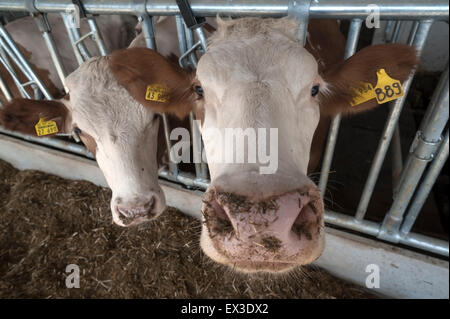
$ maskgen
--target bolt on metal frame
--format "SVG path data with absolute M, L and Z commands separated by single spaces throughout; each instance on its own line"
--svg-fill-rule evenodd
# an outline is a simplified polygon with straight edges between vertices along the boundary
M 448 68 L 443 75 L 425 115 L 418 134 L 404 163 L 402 161 L 398 136 L 398 120 L 415 72 L 413 72 L 404 84 L 405 96 L 391 103 L 390 110 L 355 216 L 350 216 L 331 211 L 326 212 L 325 219 L 327 223 L 363 233 L 396 243 L 400 243 L 439 254 L 448 256 L 448 242 L 415 233 L 410 232 L 421 208 L 448 156 L 448 130 L 442 142 L 441 134 L 448 120 Z M 351 20 L 345 54 L 346 59 L 355 53 L 361 27 L 369 12 L 368 5 L 374 2 L 370 0 L 329 0 L 325 2 L 302 0 L 262 0 L 257 2 L 218 0 L 207 2 L 200 0 L 189 0 L 192 10 L 196 16 L 214 17 L 218 15 L 229 17 L 256 16 L 261 17 L 281 17 L 289 15 L 299 20 L 298 40 L 304 43 L 308 19 L 321 18 L 342 19 Z M 156 50 L 152 16 L 169 15 L 176 16 L 177 32 L 180 49 L 180 64 L 184 67 L 197 65 L 196 51 L 204 52 L 207 50 L 205 38 L 200 28 L 195 32 L 199 40 L 195 43 L 193 32 L 185 26 L 175 0 L 134 0 L 108 0 L 100 2 L 92 0 L 83 0 L 83 6 L 87 14 L 128 14 L 137 16 L 142 24 L 147 46 Z M 381 20 L 388 20 L 384 38 L 391 42 L 397 42 L 403 21 L 409 20 L 414 21 L 408 41 L 420 53 L 424 47 L 428 33 L 434 21 L 448 21 L 448 0 L 382 0 L 377 2 Z M 391 143 L 397 155 L 394 159 L 396 176 L 393 203 L 382 224 L 377 223 L 364 219 L 382 164 Z M 38 0 L 0 0 L 0 10 L 27 11 L 37 14 L 56 13 L 64 13 L 68 5 L 72 5 L 72 1 Z M 180 171 L 177 164 L 171 163 L 168 169 L 161 169 L 158 176 L 184 184 L 186 187 L 205 189 L 209 186 L 206 163 L 197 163 L 195 175 Z M 319 186 L 321 192 L 325 192 L 341 118 L 337 116 L 332 122 L 324 156 Z M 92 158 L 92 154 L 84 154 L 83 147 L 77 144 L 63 145 L 52 145 L 56 139 L 40 139 L 22 136 L 13 132 L 6 133 L 42 143 L 43 140 L 51 146 L 81 154 Z M 80 61 L 88 55 L 81 42 L 90 35 L 82 36 L 68 27 L 69 36 Z M 163 117 L 167 148 L 171 150 L 170 132 L 167 117 Z M 50 39 L 46 41 L 55 65 L 58 60 L 57 51 Z M 0 88 L 7 98 L 12 96 L 4 82 L 0 77 Z M 194 139 L 194 156 L 201 156 L 202 146 Z M 57 73 L 65 76 L 63 68 Z M 193 134 L 199 134 L 192 125 Z M 97 28 L 91 26 L 91 30 L 96 30 L 99 36 Z M 191 114 L 191 122 L 195 118 Z M 107 53 L 100 49 L 101 54 Z M 43 32 L 44 38 L 48 36 Z M 37 21 L 39 26 L 42 21 Z

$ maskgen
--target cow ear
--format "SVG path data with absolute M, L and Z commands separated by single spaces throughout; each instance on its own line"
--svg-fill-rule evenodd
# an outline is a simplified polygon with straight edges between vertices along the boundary
M 44 121 L 54 121 L 59 132 L 49 133 L 55 131 L 53 130 L 44 132 L 49 134 L 45 134 L 46 136 L 53 135 L 57 133 L 67 133 L 68 124 L 70 124 L 69 116 L 69 112 L 66 106 L 60 101 L 55 101 L 23 99 L 14 99 L 3 107 L 0 111 L 0 124 L 5 128 L 12 131 L 16 131 L 25 134 L 37 136 L 36 126 L 41 119 Z M 52 128 L 54 128 L 54 124 L 52 123 Z
M 165 58 L 155 51 L 147 48 L 130 48 L 115 52 L 110 57 L 108 61 L 111 70 L 119 84 L 126 88 L 130 95 L 141 104 L 159 113 L 171 113 L 183 119 L 193 108 L 197 97 L 192 87 L 192 81 L 194 74 L 183 69 L 176 64 Z
M 354 103 L 355 99 L 358 95 L 358 90 L 363 90 L 369 82 L 374 89 L 378 83 L 377 71 L 380 74 L 386 74 L 392 79 L 402 82 L 406 80 L 411 72 L 418 65 L 418 58 L 416 50 L 410 46 L 399 44 L 383 44 L 368 47 L 363 49 L 348 59 L 331 68 L 322 75 L 323 79 L 327 83 L 327 87 L 320 97 L 320 105 L 322 114 L 330 116 L 333 116 L 339 113 L 347 114 L 356 113 L 374 108 L 379 105 L 377 99 L 373 98 L 363 103 Z

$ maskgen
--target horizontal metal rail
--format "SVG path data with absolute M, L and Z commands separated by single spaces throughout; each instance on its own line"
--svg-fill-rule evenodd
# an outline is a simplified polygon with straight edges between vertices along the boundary
M 444 0 L 380 0 L 376 1 L 370 0 L 328 0 L 326 1 L 311 1 L 309 12 L 310 18 L 365 19 L 369 13 L 368 7 L 376 2 L 382 19 L 391 20 L 419 20 L 428 19 L 448 21 L 449 9 L 448 1 Z M 265 17 L 269 16 L 276 17 L 286 16 L 293 1 L 289 0 L 261 0 L 257 1 L 239 0 L 215 0 L 208 3 L 202 0 L 189 0 L 194 14 L 201 16 L 214 16 L 218 15 L 234 17 L 251 16 Z M 133 14 L 140 9 L 145 0 L 138 1 L 120 0 L 107 0 L 103 1 L 91 0 L 82 0 L 86 13 L 94 14 Z M 146 2 L 146 10 L 149 15 L 176 15 L 180 13 L 175 0 L 153 0 Z M 34 0 L 34 8 L 41 12 L 65 12 L 66 8 L 73 3 L 69 0 Z M 15 11 L 29 11 L 29 2 L 25 0 L 1 0 L 0 5 L 0 10 Z

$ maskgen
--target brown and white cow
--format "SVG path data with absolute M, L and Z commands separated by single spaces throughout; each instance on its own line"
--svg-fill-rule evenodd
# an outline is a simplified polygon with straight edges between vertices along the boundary
M 416 52 L 413 47 L 392 44 L 366 47 L 344 62 L 345 39 L 340 32 L 336 21 L 310 21 L 307 44 L 304 48 L 296 39 L 297 21 L 289 19 L 269 19 L 245 18 L 219 22 L 219 29 L 210 39 L 208 51 L 199 61 L 196 77 L 181 90 L 183 84 L 169 81 L 164 83 L 174 91 L 174 98 L 179 99 L 181 93 L 185 102 L 180 110 L 182 114 L 191 106 L 201 121 L 201 128 L 211 175 L 211 186 L 206 192 L 202 211 L 204 217 L 201 238 L 201 246 L 204 252 L 215 261 L 245 272 L 282 272 L 313 261 L 321 255 L 324 247 L 324 234 L 323 201 L 317 188 L 307 175 L 309 169 L 316 167 L 320 158 L 331 117 L 339 113 L 348 114 L 369 110 L 379 104 L 373 99 L 351 108 L 356 91 L 366 82 L 376 86 L 378 69 L 384 68 L 392 78 L 403 82 L 417 64 Z M 278 165 L 273 174 L 261 174 L 259 169 L 265 165 L 261 161 L 254 163 L 224 163 L 222 156 L 227 146 L 225 141 L 212 133 L 230 128 L 278 129 Z M 140 94 L 157 66 L 153 65 L 142 66 L 141 76 L 144 80 L 140 83 L 123 83 L 130 93 L 145 106 L 152 107 Z
M 203 133 L 210 127 L 222 129 L 229 128 L 278 128 L 278 168 L 274 174 L 264 175 L 259 173 L 260 164 L 210 164 L 210 172 L 212 181 L 205 197 L 203 211 L 205 220 L 201 237 L 201 246 L 206 254 L 216 261 L 233 267 L 238 270 L 252 272 L 258 271 L 279 272 L 312 262 L 320 256 L 324 247 L 324 234 L 323 201 L 317 188 L 307 176 L 309 166 L 316 166 L 310 161 L 319 159 L 324 140 L 320 141 L 323 127 L 318 127 L 319 121 L 325 122 L 327 117 L 340 113 L 348 114 L 367 110 L 378 105 L 374 99 L 354 107 L 349 106 L 355 95 L 354 90 L 366 82 L 376 86 L 378 69 L 384 68 L 390 76 L 401 81 L 405 80 L 417 63 L 416 51 L 411 47 L 400 45 L 381 45 L 365 48 L 347 60 L 343 59 L 344 38 L 339 33 L 337 22 L 329 21 L 312 21 L 309 26 L 308 46 L 304 47 L 296 40 L 297 21 L 289 19 L 257 19 L 252 18 L 220 22 L 218 30 L 211 40 L 208 52 L 201 58 L 197 71 L 197 82 L 203 87 L 204 98 L 198 107 L 203 116 L 202 133 L 205 143 L 207 158 L 213 162 L 224 146 Z
M 190 83 L 190 79 L 181 68 L 174 64 L 170 64 L 167 60 L 155 51 L 145 48 L 136 48 L 117 51 L 109 56 L 92 58 L 84 63 L 65 79 L 71 95 L 59 100 L 47 101 L 16 99 L 0 110 L 0 122 L 5 128 L 36 136 L 35 126 L 41 119 L 55 121 L 59 129 L 59 133 L 69 133 L 77 129 L 83 142 L 95 156 L 99 166 L 105 176 L 106 180 L 112 191 L 111 208 L 114 222 L 122 226 L 130 226 L 156 218 L 165 210 L 165 197 L 158 183 L 158 163 L 157 154 L 161 147 L 161 139 L 164 134 L 159 134 L 159 113 L 172 113 L 181 117 L 185 115 L 182 100 L 187 93 L 183 91 L 177 93 L 178 87 L 170 87 L 171 97 L 164 103 L 153 101 L 144 107 L 139 99 L 133 98 L 131 94 L 138 94 L 144 99 L 147 85 L 160 84 L 170 81 L 184 88 Z M 129 84 L 136 88 L 142 84 L 142 91 L 128 90 Z M 141 76 L 143 71 L 146 75 L 145 80 Z M 147 72 L 148 66 L 152 72 Z
M 111 208 L 114 222 L 122 226 L 131 226 L 155 218 L 165 210 L 165 197 L 158 183 L 158 168 L 164 151 L 163 140 L 158 112 L 175 113 L 181 117 L 185 115 L 180 113 L 181 108 L 174 97 L 164 103 L 152 102 L 151 108 L 144 108 L 139 101 L 133 98 L 122 84 L 140 82 L 139 75 L 147 65 L 154 65 L 155 69 L 146 85 L 162 83 L 167 79 L 179 83 L 183 88 L 189 80 L 177 65 L 165 66 L 167 62 L 161 55 L 149 49 L 138 48 L 118 51 L 107 57 L 94 57 L 84 63 L 65 79 L 70 94 L 58 100 L 48 101 L 39 101 L 23 99 L 15 99 L 0 111 L 0 122 L 5 128 L 36 136 L 35 126 L 41 118 L 55 121 L 59 129 L 59 133 L 69 133 L 76 128 L 82 141 L 94 155 L 112 191 Z M 13 36 L 25 46 L 23 49 L 34 67 L 56 97 L 62 90 L 62 84 L 58 80 L 47 50 L 37 51 L 31 45 L 36 41 L 41 44 L 42 40 L 34 27 L 31 31 L 28 24 L 34 21 L 26 21 L 24 29 L 31 32 L 15 31 Z M 74 68 L 75 58 L 72 54 L 63 55 L 64 63 Z M 145 45 L 140 34 L 130 47 Z M 123 37 L 121 33 L 112 28 L 105 34 Z M 55 38 L 64 40 L 64 30 L 56 30 Z M 62 53 L 67 51 L 68 43 L 61 42 Z M 16 27 L 23 26 L 24 21 L 16 20 Z M 138 93 L 144 98 L 146 87 Z M 160 43 L 160 34 L 156 39 Z M 164 30 L 164 25 L 157 28 Z M 112 45 L 111 50 L 118 48 Z M 175 31 L 173 39 L 177 38 Z M 19 92 L 14 92 L 17 98 Z M 29 42 L 25 40 L 27 34 Z

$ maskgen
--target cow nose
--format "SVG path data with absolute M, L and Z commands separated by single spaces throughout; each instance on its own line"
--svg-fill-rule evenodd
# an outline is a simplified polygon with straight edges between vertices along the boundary
M 300 264 L 299 257 L 303 252 L 311 250 L 310 246 L 319 241 L 323 224 L 323 207 L 320 194 L 315 186 L 309 186 L 280 195 L 258 200 L 232 193 L 225 193 L 214 190 L 208 191 L 205 197 L 203 211 L 205 225 L 208 230 L 209 236 L 217 252 L 238 268 L 240 264 L 257 263 L 295 263 Z M 259 269 L 265 268 L 259 265 Z
M 124 202 L 120 197 L 115 200 L 114 212 L 112 213 L 116 216 L 113 216 L 116 223 L 122 226 L 126 227 L 136 225 L 156 218 L 162 211 L 160 203 L 161 202 L 156 195 L 151 195 L 149 199 L 141 200 L 135 199 L 129 202 Z

